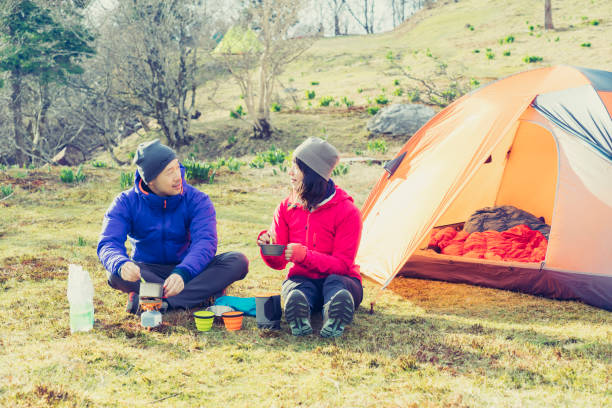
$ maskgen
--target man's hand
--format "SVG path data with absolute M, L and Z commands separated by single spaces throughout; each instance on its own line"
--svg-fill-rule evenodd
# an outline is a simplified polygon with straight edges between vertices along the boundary
M 141 279 L 141 275 L 139 266 L 132 262 L 127 261 L 121 267 L 120 272 L 121 278 L 126 281 L 135 282 Z
M 174 296 L 180 293 L 184 288 L 184 282 L 181 276 L 177 273 L 173 273 L 166 279 L 163 286 L 164 288 L 164 296 L 169 297 Z
M 264 245 L 274 243 L 274 239 L 266 230 L 266 232 L 259 236 L 257 240 L 257 244 L 260 245 Z
M 304 245 L 296 243 L 291 243 L 286 246 L 285 252 L 285 260 L 295 263 L 300 263 L 304 261 L 306 257 L 307 250 L 308 248 Z

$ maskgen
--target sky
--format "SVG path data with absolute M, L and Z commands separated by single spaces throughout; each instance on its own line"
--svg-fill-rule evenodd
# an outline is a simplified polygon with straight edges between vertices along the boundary
M 310 0 L 309 6 L 301 13 L 300 20 L 300 24 L 304 27 L 314 27 L 319 25 L 322 13 L 327 17 L 325 25 L 326 35 L 331 34 L 331 16 L 326 6 L 327 0 Z M 392 29 L 392 14 L 390 8 L 390 0 L 371 0 L 375 2 L 375 32 L 384 32 Z M 228 19 L 236 17 L 239 0 L 204 0 L 207 4 L 208 10 L 214 10 L 218 16 L 223 16 Z M 96 0 L 89 6 L 90 16 L 94 19 L 101 15 L 104 11 L 112 9 L 118 0 Z M 364 34 L 363 29 L 356 23 L 352 17 L 347 14 L 348 30 L 349 34 Z M 360 2 L 356 0 L 351 0 L 354 2 Z

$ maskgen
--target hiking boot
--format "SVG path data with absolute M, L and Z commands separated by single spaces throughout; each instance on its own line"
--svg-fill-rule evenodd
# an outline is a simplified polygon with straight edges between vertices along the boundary
M 324 319 L 320 334 L 324 338 L 341 336 L 345 327 L 345 326 L 352 321 L 354 312 L 354 301 L 352 295 L 345 288 L 336 293 L 324 307 Z
M 139 312 L 139 294 L 136 292 L 131 292 L 128 294 L 128 298 L 126 306 L 126 312 L 137 315 Z
M 303 292 L 298 289 L 294 289 L 289 294 L 285 303 L 284 311 L 286 320 L 290 327 L 291 333 L 295 336 L 302 336 L 311 334 L 313 330 L 310 321 L 310 307 L 307 299 Z

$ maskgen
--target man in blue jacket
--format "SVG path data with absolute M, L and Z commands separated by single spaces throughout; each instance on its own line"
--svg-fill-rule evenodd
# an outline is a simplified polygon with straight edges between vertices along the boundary
M 138 313 L 138 295 L 141 277 L 147 282 L 163 283 L 164 293 L 169 308 L 192 308 L 207 303 L 211 296 L 218 295 L 233 282 L 244 278 L 248 271 L 248 260 L 242 253 L 230 252 L 216 255 L 217 247 L 216 214 L 210 198 L 204 193 L 185 182 L 184 168 L 179 162 L 173 150 L 155 140 L 139 145 L 134 160 L 137 166 L 134 187 L 119 194 L 112 203 L 105 215 L 101 234 L 97 249 L 98 256 L 107 271 L 109 286 L 129 294 L 127 308 L 130 313 Z M 125 247 L 126 237 L 131 242 L 132 252 L 129 258 Z

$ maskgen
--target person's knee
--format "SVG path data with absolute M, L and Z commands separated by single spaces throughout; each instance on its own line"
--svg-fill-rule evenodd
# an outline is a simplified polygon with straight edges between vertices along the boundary
M 111 273 L 108 277 L 107 281 L 109 285 L 111 288 L 125 292 L 127 291 L 126 286 L 126 281 L 124 281 L 120 276 Z
M 227 255 L 231 257 L 229 261 L 231 265 L 231 270 L 234 274 L 235 280 L 241 280 L 247 275 L 248 271 L 249 261 L 247 257 L 243 254 L 239 252 L 232 252 Z
M 335 274 L 331 274 L 333 275 L 329 275 L 325 280 L 325 284 L 333 284 L 338 283 L 343 285 L 341 286 L 345 286 L 344 283 L 344 279 L 342 276 Z

